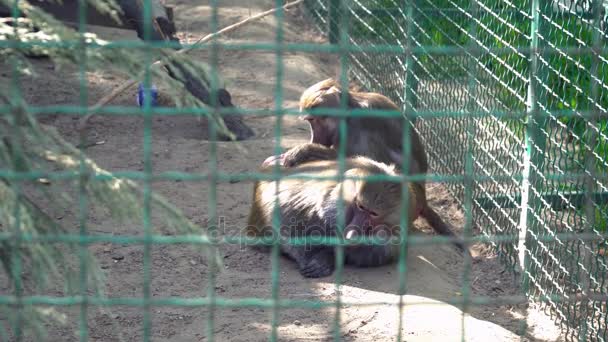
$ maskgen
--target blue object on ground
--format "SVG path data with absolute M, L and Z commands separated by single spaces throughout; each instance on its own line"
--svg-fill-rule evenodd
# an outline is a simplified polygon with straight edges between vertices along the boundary
M 144 104 L 145 93 L 143 84 L 140 83 L 138 88 L 137 99 L 137 103 L 141 108 Z M 158 91 L 155 85 L 151 85 L 149 94 L 151 95 L 151 106 L 155 106 L 157 105 L 158 95 Z

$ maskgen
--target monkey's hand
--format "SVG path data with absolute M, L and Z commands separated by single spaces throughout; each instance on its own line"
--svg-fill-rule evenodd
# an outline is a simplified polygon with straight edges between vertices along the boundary
M 335 160 L 337 157 L 337 151 L 334 149 L 320 144 L 312 143 L 306 143 L 294 147 L 286 152 L 282 156 L 282 162 L 285 167 L 293 167 L 306 162 L 324 160 Z
M 385 226 L 375 227 L 374 231 L 364 234 L 369 238 L 375 237 L 377 240 L 375 244 L 357 244 L 346 247 L 345 252 L 346 263 L 358 267 L 372 267 L 385 265 L 393 261 L 399 250 L 399 245 L 394 243 L 396 242 L 390 239 L 395 234 Z M 345 234 L 347 239 L 351 239 L 357 235 L 358 233 L 356 229 L 347 230 Z
M 395 258 L 395 253 L 390 245 L 382 244 L 382 245 L 352 246 L 347 247 L 345 251 L 346 263 L 358 267 L 373 267 L 385 265 L 391 263 Z
M 300 274 L 308 278 L 316 278 L 325 277 L 331 275 L 335 269 L 333 249 L 325 247 L 323 248 L 318 248 L 311 251 L 307 251 L 299 261 L 298 260 Z
M 285 165 L 284 164 L 284 160 L 285 152 L 284 154 L 278 155 L 279 156 L 274 155 L 267 158 L 265 160 L 262 164 L 262 167 L 266 167 L 273 166 L 276 162 L 278 159 L 278 164 L 281 166 Z

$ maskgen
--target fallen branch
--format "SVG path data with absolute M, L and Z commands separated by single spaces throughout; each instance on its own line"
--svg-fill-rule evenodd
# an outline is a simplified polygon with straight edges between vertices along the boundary
M 287 9 L 303 2 L 305 0 L 297 0 L 280 7 L 274 8 L 258 14 L 236 23 L 228 26 L 214 33 L 209 34 L 201 38 L 192 45 L 191 45 L 176 52 L 179 53 L 186 53 L 192 50 L 198 45 L 205 43 L 222 34 L 233 31 L 246 24 L 274 13 L 280 9 Z M 102 107 L 114 99 L 119 95 L 137 83 L 137 80 L 132 79 L 125 82 L 108 94 L 104 96 L 90 109 L 90 113 L 85 116 L 79 121 L 78 130 L 83 131 L 91 117 Z M 153 63 L 152 66 L 156 66 L 162 64 L 160 60 Z

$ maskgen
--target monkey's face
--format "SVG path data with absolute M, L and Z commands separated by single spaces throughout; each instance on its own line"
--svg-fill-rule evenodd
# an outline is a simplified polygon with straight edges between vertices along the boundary
M 301 117 L 309 123 L 311 130 L 311 143 L 315 143 L 320 144 L 327 147 L 337 146 L 338 140 L 338 119 L 336 118 L 324 116 L 315 116 L 307 114 Z
M 338 140 L 338 129 L 339 119 L 335 117 L 331 117 L 326 115 L 313 115 L 306 113 L 310 110 L 318 110 L 324 108 L 340 108 L 340 103 L 341 91 L 338 84 L 332 79 L 327 79 L 316 84 L 307 89 L 302 95 L 300 101 L 300 111 L 305 114 L 299 118 L 309 122 L 311 129 L 311 143 L 317 143 L 328 147 L 337 146 Z
M 354 185 L 356 188 L 355 195 L 346 211 L 346 219 L 347 225 L 345 229 L 345 239 L 352 239 L 358 236 L 375 237 L 384 237 L 389 238 L 394 230 L 398 230 L 400 202 L 401 196 L 399 184 L 387 182 L 375 182 L 373 183 L 360 181 Z

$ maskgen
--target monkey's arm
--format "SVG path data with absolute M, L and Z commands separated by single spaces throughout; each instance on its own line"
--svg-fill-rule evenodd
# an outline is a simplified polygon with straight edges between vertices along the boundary
M 300 274 L 308 278 L 316 278 L 325 277 L 331 275 L 335 269 L 335 258 L 333 248 L 325 246 L 294 246 L 283 244 L 281 247 L 281 251 L 292 259 L 297 263 Z
M 386 242 L 380 245 L 366 245 L 347 247 L 346 250 L 346 263 L 358 267 L 374 267 L 388 264 L 396 260 L 399 250 L 398 245 L 391 245 L 395 242 Z
M 389 230 L 387 226 L 375 227 L 372 232 L 369 232 L 365 235 L 370 238 L 377 238 L 374 244 L 357 244 L 346 247 L 345 252 L 345 260 L 347 264 L 359 267 L 373 267 L 385 265 L 394 261 L 398 258 L 400 250 L 400 244 L 405 242 L 399 239 L 400 233 L 397 225 Z
M 320 144 L 312 143 L 307 143 L 296 146 L 283 154 L 282 158 L 283 160 L 283 165 L 287 167 L 293 167 L 309 161 L 324 160 L 333 160 L 337 159 L 337 151 L 334 149 Z

